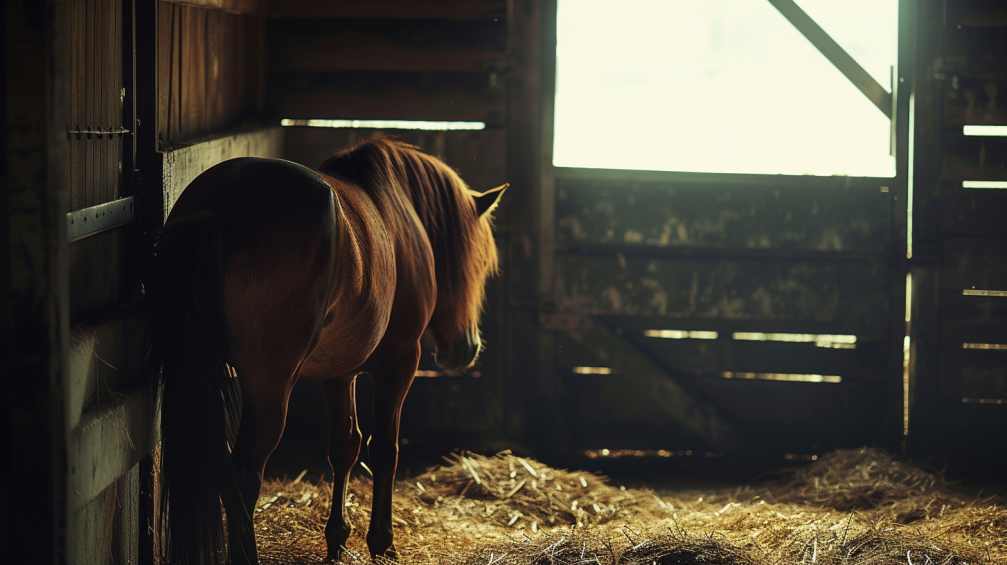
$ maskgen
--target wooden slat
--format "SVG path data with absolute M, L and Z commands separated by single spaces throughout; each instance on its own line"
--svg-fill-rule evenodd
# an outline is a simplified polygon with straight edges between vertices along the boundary
M 259 19 L 221 11 L 161 2 L 158 24 L 160 40 L 158 46 L 159 68 L 159 139 L 162 146 L 228 129 L 259 112 L 259 106 L 262 53 L 256 38 L 261 37 L 263 28 Z
M 944 133 L 942 146 L 943 152 L 943 178 L 948 181 L 967 180 L 1007 180 L 1007 137 L 987 137 L 963 136 L 961 128 Z
M 941 202 L 939 207 L 940 233 L 946 237 L 991 236 L 1001 236 L 1007 234 L 1007 224 L 1004 220 L 1003 210 L 1007 203 L 1007 189 L 963 189 L 961 182 L 943 182 L 940 189 Z
M 610 244 L 662 248 L 676 247 L 733 248 L 747 250 L 794 250 L 884 253 L 891 244 L 890 227 L 891 193 L 881 193 L 877 182 L 856 181 L 862 186 L 832 189 L 776 186 L 717 187 L 696 185 L 685 182 L 648 183 L 562 180 L 558 181 L 556 238 L 560 244 Z
M 691 432 L 698 436 L 714 449 L 733 452 L 756 448 L 754 441 L 727 419 L 723 417 L 715 407 L 692 394 L 628 343 L 599 323 L 590 329 L 572 336 L 585 349 L 598 351 L 605 358 L 607 363 L 616 373 L 614 377 L 626 384 L 641 389 L 664 411 Z
M 885 364 L 888 347 L 884 342 L 862 342 L 854 349 L 829 349 L 817 347 L 812 343 L 753 342 L 732 340 L 730 333 L 725 332 L 717 340 L 677 340 L 647 337 L 640 334 L 622 333 L 623 337 L 648 354 L 663 367 L 677 375 L 704 376 L 720 376 L 725 372 L 743 372 L 836 375 L 845 380 L 868 380 L 881 381 L 887 378 Z M 596 352 L 582 349 L 575 341 L 563 338 L 561 333 L 558 343 L 557 364 L 564 368 L 605 365 L 604 360 L 597 358 Z
M 949 31 L 956 29 L 959 25 L 963 27 L 1007 27 L 1007 4 L 999 0 L 957 0 L 946 3 L 947 14 L 946 19 Z
M 875 442 L 885 414 L 887 383 L 862 381 L 836 384 L 794 383 L 713 378 L 705 378 L 698 381 L 697 390 L 705 396 L 716 399 L 718 407 L 748 433 L 756 437 L 769 449 L 792 453 L 815 453 L 841 447 L 852 448 Z
M 275 127 L 213 138 L 188 146 L 163 152 L 163 171 L 164 217 L 166 218 L 178 196 L 193 179 L 208 168 L 222 161 L 233 158 L 247 156 L 278 158 L 283 157 L 283 129 Z
M 338 71 L 452 71 L 461 72 L 503 69 L 506 55 L 506 25 L 504 21 L 482 20 L 475 21 L 437 20 L 420 22 L 397 20 L 353 21 L 295 19 L 270 21 L 267 30 L 270 46 L 267 63 L 270 70 Z
M 970 124 L 1007 125 L 1007 109 L 999 99 L 1003 92 L 1007 92 L 1007 78 L 1002 76 L 986 77 L 970 75 L 959 75 L 956 88 L 953 73 L 948 72 L 944 87 L 944 128 L 960 130 L 961 126 Z
M 1007 62 L 1002 55 L 1007 49 L 1007 27 L 956 27 L 947 28 L 945 45 L 944 62 L 946 69 L 962 75 L 995 78 L 1003 78 L 1007 73 Z
M 501 88 L 491 88 L 486 73 L 334 73 L 315 75 L 304 73 L 270 73 L 267 79 L 268 114 L 283 118 L 384 119 L 466 121 L 482 121 L 491 125 L 504 125 L 506 113 L 506 92 Z
M 628 257 L 586 257 L 557 254 L 558 307 L 564 312 L 580 314 L 710 318 L 802 320 L 856 320 L 861 324 L 875 326 L 888 315 L 888 269 L 886 264 L 844 265 L 743 261 L 660 260 Z
M 398 18 L 405 19 L 464 19 L 505 18 L 507 14 L 507 0 L 431 0 L 420 2 L 413 0 L 371 0 L 364 2 L 340 2 L 328 0 L 269 0 L 268 13 L 272 18 L 340 18 L 373 19 Z
M 212 10 L 223 10 L 230 13 L 250 15 L 261 15 L 266 13 L 266 8 L 267 0 L 158 0 L 161 2 Z

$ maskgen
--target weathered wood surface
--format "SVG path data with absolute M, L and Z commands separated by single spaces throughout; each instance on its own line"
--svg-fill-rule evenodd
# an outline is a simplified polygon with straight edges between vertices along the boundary
M 507 33 L 506 19 L 454 20 L 352 20 L 305 18 L 301 19 L 277 19 L 269 21 L 266 30 L 269 47 L 266 59 L 268 69 L 322 72 L 357 71 L 406 71 L 417 72 L 448 71 L 455 72 L 502 71 L 505 66 Z
M 1007 180 L 1007 137 L 962 136 L 962 130 L 944 132 L 942 145 L 943 153 L 943 178 L 947 181 L 972 180 Z
M 506 124 L 507 94 L 501 83 L 492 84 L 490 72 L 399 72 L 395 73 L 361 71 L 333 73 L 270 72 L 267 87 L 268 113 L 281 118 L 386 119 L 449 121 L 480 121 L 498 127 Z
M 945 77 L 943 110 L 945 127 L 957 129 L 960 133 L 962 125 L 976 124 L 991 125 L 1007 125 L 1007 107 L 1002 102 L 1001 94 L 1007 92 L 1007 78 L 998 73 L 996 77 L 975 77 L 964 73 L 960 75 L 953 70 L 946 70 L 940 74 Z
M 961 72 L 963 76 L 971 77 L 1002 78 L 1007 71 L 1007 62 L 1002 55 L 1007 49 L 1007 27 L 986 27 L 960 26 L 956 24 L 947 26 L 945 44 L 945 64 L 948 71 Z
M 479 19 L 506 18 L 508 2 L 504 0 L 438 0 L 418 2 L 414 0 L 369 0 L 365 2 L 343 2 L 328 0 L 269 0 L 268 7 L 269 16 L 273 18 L 341 18 L 364 19 Z
M 720 376 L 725 372 L 745 372 L 838 375 L 844 380 L 864 380 L 883 381 L 887 376 L 885 365 L 888 348 L 884 341 L 860 341 L 855 349 L 836 349 L 816 347 L 814 343 L 793 343 L 736 341 L 731 339 L 731 334 L 724 332 L 717 340 L 675 340 L 643 336 L 640 332 L 625 331 L 621 335 L 661 365 L 679 375 L 695 377 L 708 376 Z M 562 337 L 558 339 L 557 364 L 567 370 L 577 366 L 606 366 L 605 361 L 597 356 L 597 352 L 583 349 L 574 341 Z M 619 319 L 613 319 L 610 323 L 618 323 Z
M 2 327 L 0 331 L 6 360 L 0 382 L 5 434 L 4 465 L 8 482 L 0 509 L 0 561 L 7 563 L 66 563 L 67 492 L 63 386 L 66 375 L 68 320 L 65 214 L 69 209 L 70 149 L 65 129 L 70 110 L 69 82 L 70 70 L 69 44 L 71 13 L 68 0 L 48 2 L 6 2 L 2 8 L 5 31 L 0 37 L 6 60 L 0 71 L 6 91 L 2 111 L 5 124 L 3 150 L 4 167 L 0 171 L 3 195 L 0 199 L 0 241 L 4 275 L 0 277 Z
M 172 206 L 186 186 L 201 173 L 212 166 L 227 159 L 249 156 L 275 158 L 283 158 L 284 132 L 282 128 L 275 127 L 212 138 L 191 145 L 169 150 L 163 153 L 163 177 L 164 217 L 167 218 Z
M 851 180 L 851 187 L 777 186 L 743 186 L 739 187 L 705 186 L 686 182 L 621 182 L 568 180 L 561 178 L 557 185 L 557 239 L 560 244 L 614 244 L 653 247 L 731 248 L 745 250 L 803 250 L 829 252 L 845 251 L 876 255 L 884 254 L 891 244 L 890 225 L 891 195 L 880 191 L 879 181 Z
M 888 316 L 887 264 L 842 265 L 771 262 L 682 260 L 674 261 L 627 257 L 591 257 L 557 254 L 558 307 L 564 312 L 600 315 L 637 315 L 679 317 L 814 320 L 856 320 L 865 325 L 877 324 Z
M 705 399 L 712 397 L 698 397 L 691 391 L 683 387 L 681 383 L 631 344 L 614 333 L 602 324 L 594 324 L 590 329 L 568 336 L 585 350 L 594 352 L 615 373 L 609 377 L 617 380 L 624 385 L 632 386 L 643 392 L 653 403 L 683 427 L 703 440 L 705 444 L 716 450 L 737 451 L 757 448 L 755 440 L 717 410 L 716 406 Z
M 261 113 L 263 26 L 261 18 L 165 2 L 160 2 L 158 17 L 158 123 L 159 141 L 163 144 L 175 143 L 234 127 L 243 121 Z
M 945 237 L 1000 236 L 1007 234 L 1007 224 L 1004 220 L 1004 210 L 1007 205 L 1007 189 L 983 189 L 963 188 L 961 182 L 945 182 L 941 184 L 939 218 L 941 235 Z
M 111 201 L 119 197 L 123 177 L 121 173 L 124 146 L 129 147 L 130 137 L 122 133 L 123 129 L 132 130 L 132 124 L 124 121 L 123 9 L 122 0 L 81 0 L 71 3 L 72 25 L 70 36 L 70 110 L 66 125 L 67 130 L 86 132 L 115 130 L 114 134 L 68 134 L 70 141 L 70 187 L 71 209 L 75 210 Z
M 266 13 L 267 0 L 158 0 L 165 3 L 170 3 L 199 8 L 225 11 L 229 13 L 260 15 Z
M 949 29 L 956 29 L 960 25 L 964 27 L 1007 27 L 1007 6 L 999 0 L 956 0 L 946 3 L 946 22 Z

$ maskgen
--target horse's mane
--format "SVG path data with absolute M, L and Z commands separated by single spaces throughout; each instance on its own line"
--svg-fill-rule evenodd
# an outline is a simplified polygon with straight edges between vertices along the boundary
M 426 232 L 433 251 L 438 294 L 436 307 L 431 324 L 432 336 L 439 346 L 451 346 L 456 337 L 473 325 L 477 324 L 484 295 L 485 278 L 497 270 L 497 254 L 488 221 L 481 221 L 468 187 L 455 171 L 437 158 L 427 155 L 414 146 L 385 138 L 375 138 L 335 154 L 326 160 L 319 169 L 351 181 L 374 196 L 390 196 L 394 206 L 411 205 Z

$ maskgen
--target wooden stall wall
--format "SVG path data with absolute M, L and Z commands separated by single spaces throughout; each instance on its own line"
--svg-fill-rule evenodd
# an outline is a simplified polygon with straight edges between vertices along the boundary
M 449 0 L 419 3 L 396 0 L 368 2 L 271 1 L 266 32 L 266 109 L 273 119 L 361 119 L 483 122 L 486 128 L 475 131 L 439 131 L 351 129 L 285 127 L 286 158 L 316 168 L 329 154 L 375 135 L 386 135 L 418 146 L 454 167 L 473 190 L 486 190 L 512 180 L 509 168 L 508 99 L 512 77 L 508 49 L 509 12 L 506 0 Z M 464 375 L 427 378 L 438 372 L 430 357 L 425 355 L 403 412 L 402 435 L 412 449 L 436 452 L 502 436 L 508 356 L 506 274 L 509 270 L 509 217 L 504 210 L 498 213 L 498 243 L 504 275 L 489 282 L 487 304 L 481 327 L 486 348 L 478 365 Z M 304 410 L 292 409 L 286 441 L 292 441 L 298 429 L 313 430 L 324 457 L 324 411 L 307 389 L 309 382 L 296 389 L 291 403 L 303 403 Z M 527 187 L 514 186 L 507 198 Z
M 59 283 L 68 297 L 69 336 L 60 352 L 65 366 L 58 390 L 65 443 L 65 474 L 61 483 L 65 493 L 66 532 L 63 549 L 73 562 L 124 563 L 149 562 L 152 557 L 152 492 L 150 452 L 157 441 L 157 416 L 148 383 L 137 379 L 137 315 L 143 295 L 143 279 L 154 236 L 183 187 L 200 172 L 224 159 L 245 155 L 280 156 L 284 138 L 278 128 L 251 129 L 262 115 L 262 2 L 218 1 L 177 3 L 124 0 L 66 0 L 55 3 L 66 22 L 51 23 L 54 36 L 67 38 L 59 51 L 71 65 L 48 80 L 65 86 L 66 114 L 59 116 L 60 140 L 67 144 L 66 159 L 50 151 L 49 169 L 67 172 L 68 205 L 63 217 L 68 276 Z M 100 229 L 81 229 L 84 222 L 100 222 Z
M 158 139 L 163 147 L 239 126 L 262 113 L 262 93 L 263 19 L 254 8 L 233 14 L 207 2 L 205 7 L 161 0 L 158 4 L 157 24 L 158 44 L 157 56 L 158 82 Z
M 977 465 L 1000 465 L 1005 458 L 1007 415 L 1007 272 L 1003 266 L 1007 253 L 1007 190 L 1000 188 L 969 188 L 969 181 L 1007 181 L 1007 137 L 989 131 L 966 136 L 966 126 L 1007 126 L 1001 95 L 1007 87 L 1007 8 L 1002 3 L 982 0 L 932 0 L 919 2 L 916 9 L 918 82 L 914 85 L 916 144 L 912 243 L 913 315 L 910 324 L 910 379 L 912 398 L 909 425 L 910 448 L 917 453 L 943 453 Z

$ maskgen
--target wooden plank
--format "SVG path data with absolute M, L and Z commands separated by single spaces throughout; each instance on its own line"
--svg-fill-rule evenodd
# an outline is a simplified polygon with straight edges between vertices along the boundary
M 507 15 L 507 0 L 439 0 L 419 2 L 412 0 L 370 0 L 366 2 L 334 2 L 330 0 L 269 0 L 268 13 L 271 18 L 308 18 L 397 19 L 488 19 L 497 18 L 503 20 Z
M 106 403 L 94 407 L 83 414 L 79 425 L 70 434 L 67 451 L 69 505 L 71 511 L 80 509 L 127 472 L 154 448 L 157 440 L 157 427 L 151 412 L 153 401 L 149 395 L 149 387 L 144 386 L 135 391 L 109 398 Z
M 648 183 L 605 181 L 585 181 L 561 179 L 557 186 L 557 237 L 560 244 L 615 244 L 646 247 L 734 248 L 748 250 L 791 250 L 836 251 L 884 254 L 891 245 L 890 224 L 891 194 L 881 192 L 875 182 L 854 188 L 816 189 L 777 186 L 713 187 L 674 182 Z
M 1007 27 L 1007 6 L 999 0 L 958 0 L 947 3 L 947 13 L 946 20 L 949 31 L 955 29 L 959 26 L 966 27 Z
M 961 182 L 944 182 L 941 189 L 940 224 L 940 233 L 946 237 L 999 236 L 1007 234 L 1007 224 L 1003 220 L 1002 210 L 1007 203 L 1007 189 L 983 189 L 963 188 Z
M 961 294 L 965 289 L 996 290 L 1007 290 L 1007 264 L 1004 260 L 1007 255 L 1007 242 L 992 240 L 946 239 L 944 243 L 944 266 L 941 283 L 943 289 Z
M 391 20 L 351 21 L 308 19 L 281 19 L 269 21 L 267 32 L 270 45 L 266 66 L 271 70 L 293 70 L 322 72 L 355 71 L 448 71 L 461 72 L 503 70 L 506 56 L 506 22 L 499 20 L 439 20 L 423 21 Z
M 1007 125 L 1007 107 L 999 100 L 999 94 L 1007 91 L 1007 76 L 976 76 L 972 73 L 963 75 L 953 75 L 954 69 L 947 72 L 944 90 L 944 127 L 960 130 L 961 126 L 970 124 Z
M 164 218 L 167 218 L 172 206 L 186 186 L 201 173 L 213 165 L 228 159 L 246 156 L 277 158 L 283 158 L 283 142 L 284 132 L 282 128 L 276 127 L 212 138 L 186 146 L 168 150 L 163 153 L 163 174 Z
M 627 384 L 641 389 L 663 410 L 687 429 L 698 436 L 715 450 L 737 452 L 756 449 L 755 442 L 719 413 L 715 407 L 684 388 L 680 384 L 631 345 L 600 324 L 596 324 L 590 329 L 570 336 L 584 348 L 596 351 L 615 372 L 614 377 Z
M 759 439 L 765 449 L 788 453 L 819 453 L 837 448 L 852 448 L 871 444 L 877 441 L 887 403 L 887 383 L 880 381 L 864 381 L 834 384 L 824 383 L 794 383 L 714 378 L 703 378 L 697 384 L 697 391 L 706 397 L 715 399 L 718 407 L 749 434 Z
M 0 513 L 3 525 L 3 559 L 11 563 L 65 563 L 71 560 L 66 547 L 67 502 L 63 391 L 69 306 L 66 292 L 65 213 L 69 210 L 70 148 L 66 133 L 66 120 L 69 113 L 70 56 L 63 56 L 71 47 L 71 14 L 68 0 L 45 3 L 18 2 L 4 4 L 2 43 L 6 60 L 0 71 L 6 92 L 2 118 L 5 123 L 3 190 L 0 206 L 0 238 L 4 275 L 0 279 L 2 329 L 0 333 L 5 353 L 4 376 L 0 381 L 5 429 L 5 478 L 17 477 L 17 486 L 6 487 Z M 15 469 L 31 470 L 18 474 Z
M 1007 350 L 963 349 L 960 344 L 949 343 L 942 346 L 941 379 L 940 393 L 943 400 L 952 405 L 961 403 L 962 399 L 1002 399 L 1007 403 Z
M 945 64 L 947 69 L 967 76 L 1004 77 L 1007 73 L 1007 64 L 1002 55 L 1007 49 L 1007 27 L 960 27 L 956 26 L 947 28 L 945 43 Z
M 983 137 L 963 135 L 961 128 L 945 132 L 942 145 L 943 153 L 943 178 L 947 181 L 970 180 L 1007 180 L 1007 137 Z
M 673 261 L 627 257 L 585 257 L 557 254 L 558 307 L 562 313 L 710 318 L 817 320 L 857 320 L 862 324 L 874 326 L 887 319 L 889 304 L 887 280 L 889 275 L 887 265 L 881 263 L 861 265 L 811 265 L 804 263 L 681 260 Z
M 261 87 L 259 83 L 263 57 L 260 40 L 263 30 L 260 19 L 253 17 L 189 6 L 161 3 L 159 18 L 159 141 L 164 145 L 203 136 L 233 127 L 259 111 L 258 103 Z
M 888 348 L 884 341 L 858 343 L 856 349 L 833 349 L 818 347 L 813 343 L 754 342 L 732 340 L 730 332 L 721 334 L 720 339 L 709 340 L 687 339 L 682 340 L 647 337 L 639 333 L 623 332 L 622 336 L 667 370 L 677 375 L 720 377 L 725 372 L 779 373 L 788 374 L 840 376 L 843 381 L 883 381 L 887 379 L 886 363 Z M 605 366 L 604 360 L 598 358 L 596 352 L 582 349 L 574 340 L 561 336 L 557 340 L 557 365 L 567 370 L 579 366 Z
M 193 7 L 211 10 L 222 10 L 234 14 L 257 15 L 262 15 L 266 13 L 267 0 L 158 0 L 163 3 L 170 3 L 188 7 Z
M 267 77 L 267 108 L 269 114 L 282 118 L 381 119 L 467 121 L 481 121 L 493 126 L 501 126 L 505 123 L 507 98 L 504 88 L 491 86 L 486 73 L 374 73 L 366 72 L 317 74 L 272 72 Z

